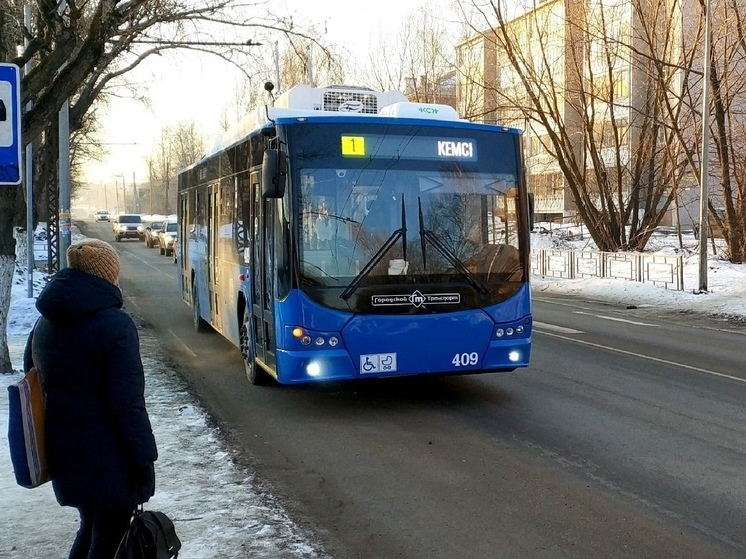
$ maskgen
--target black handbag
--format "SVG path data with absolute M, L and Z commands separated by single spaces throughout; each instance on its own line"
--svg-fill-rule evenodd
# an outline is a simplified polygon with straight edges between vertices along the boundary
M 165 513 L 154 511 L 145 511 L 141 504 L 134 512 L 129 528 L 119 545 L 114 559 L 174 559 L 178 557 L 178 553 L 181 547 L 181 542 L 176 533 L 174 525 L 170 518 Z

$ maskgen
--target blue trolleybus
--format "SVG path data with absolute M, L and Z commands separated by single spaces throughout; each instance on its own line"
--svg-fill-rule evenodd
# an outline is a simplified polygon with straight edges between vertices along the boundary
M 529 364 L 532 324 L 529 282 L 529 231 L 531 218 L 523 171 L 521 133 L 514 129 L 459 120 L 453 108 L 444 105 L 409 103 L 402 94 L 336 86 L 320 88 L 299 85 L 278 98 L 272 107 L 263 107 L 213 147 L 208 155 L 179 173 L 178 257 L 184 301 L 191 305 L 196 329 L 211 327 L 240 348 L 249 380 L 255 384 L 273 378 L 280 384 L 425 374 L 465 374 L 511 371 Z

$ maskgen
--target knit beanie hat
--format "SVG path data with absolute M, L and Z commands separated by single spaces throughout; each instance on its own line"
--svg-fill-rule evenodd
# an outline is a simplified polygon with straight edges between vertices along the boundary
M 89 239 L 70 246 L 67 251 L 67 259 L 69 267 L 97 276 L 106 280 L 117 286 L 120 270 L 120 261 L 116 250 L 107 242 L 95 239 Z

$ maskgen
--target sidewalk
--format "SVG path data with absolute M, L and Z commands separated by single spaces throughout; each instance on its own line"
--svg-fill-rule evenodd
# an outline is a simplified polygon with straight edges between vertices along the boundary
M 318 559 L 324 556 L 312 539 L 290 520 L 278 501 L 247 471 L 237 464 L 217 429 L 211 426 L 204 411 L 188 392 L 181 378 L 163 362 L 159 353 L 157 341 L 147 330 L 141 332 L 141 351 L 146 374 L 146 399 L 160 455 L 156 465 L 156 494 L 146 508 L 165 511 L 173 520 L 183 545 L 179 559 Z M 0 374 L 0 432 L 0 492 L 3 504 L 0 514 L 0 559 L 65 559 L 78 526 L 77 511 L 57 505 L 50 483 L 33 491 L 15 485 L 7 444 L 7 386 L 21 378 L 21 373 Z M 9 320 L 9 347 L 14 368 L 21 369 L 26 336 L 37 318 L 32 299 L 25 299 L 25 284 L 15 285 Z

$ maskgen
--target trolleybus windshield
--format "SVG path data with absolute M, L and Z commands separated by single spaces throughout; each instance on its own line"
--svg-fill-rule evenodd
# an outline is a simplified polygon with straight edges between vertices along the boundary
M 288 128 L 288 148 L 291 154 L 294 200 L 299 227 L 298 239 L 301 288 L 318 301 L 338 307 L 331 299 L 350 299 L 353 306 L 357 305 L 352 294 L 371 289 L 377 293 L 395 293 L 398 288 L 411 294 L 414 286 L 450 286 L 458 303 L 442 310 L 493 304 L 514 295 L 526 278 L 520 251 L 528 245 L 519 239 L 522 231 L 518 198 L 518 139 L 516 134 L 435 127 L 330 124 L 318 125 L 304 124 Z

